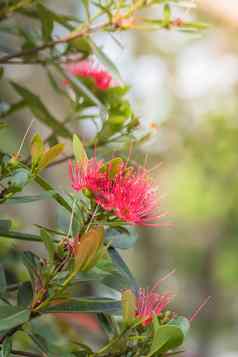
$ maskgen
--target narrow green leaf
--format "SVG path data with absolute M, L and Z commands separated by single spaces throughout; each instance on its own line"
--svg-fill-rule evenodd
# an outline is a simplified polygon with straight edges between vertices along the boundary
M 41 271 L 42 266 L 41 265 L 40 258 L 36 255 L 30 251 L 26 251 L 22 253 L 22 259 L 23 263 L 27 269 L 31 278 L 32 283 L 36 282 L 35 281 L 35 278 L 39 278 Z
M 88 159 L 87 154 L 82 143 L 79 138 L 75 133 L 73 136 L 73 150 L 76 161 L 80 164 L 80 166 L 84 167 L 87 165 Z
M 54 117 L 48 110 L 42 102 L 39 97 L 32 93 L 31 91 L 24 87 L 14 82 L 11 82 L 11 83 L 13 87 L 16 91 L 24 100 L 28 107 L 36 118 L 43 123 L 53 130 L 60 136 L 67 138 L 71 138 L 71 134 L 69 130 L 60 122 L 55 119 Z
M 167 2 L 164 6 L 163 11 L 164 18 L 163 19 L 165 26 L 170 24 L 171 16 L 171 9 L 169 4 Z
M 41 238 L 39 236 L 32 234 L 23 233 L 11 231 L 1 231 L 0 229 L 0 239 L 3 238 L 15 239 L 19 240 L 32 241 L 37 242 L 41 242 Z
M 7 284 L 5 273 L 4 269 L 2 265 L 0 265 L 0 293 L 2 293 L 6 290 Z
M 32 284 L 28 281 L 23 283 L 19 286 L 17 298 L 18 306 L 25 307 L 26 307 L 30 306 L 32 302 L 33 296 Z
M 4 68 L 2 67 L 0 67 L 0 80 L 1 80 L 4 74 Z
M 9 305 L 0 305 L 0 331 L 8 330 L 24 323 L 28 321 L 30 316 L 30 311 L 26 309 L 21 309 L 21 308 Z
M 55 201 L 71 213 L 72 210 L 70 205 L 68 203 L 64 198 L 64 197 L 57 192 L 48 182 L 41 177 L 42 176 L 37 175 L 35 178 L 36 183 L 40 185 L 43 190 L 50 193 L 53 199 L 55 199 Z
M 31 150 L 32 164 L 35 165 L 36 165 L 38 161 L 39 161 L 42 156 L 44 152 L 44 144 L 42 139 L 40 135 L 38 133 L 36 134 L 35 134 L 32 140 L 31 145 Z
M 135 279 L 131 273 L 128 267 L 121 257 L 120 255 L 115 248 L 111 247 L 109 247 L 108 251 L 111 258 L 113 262 L 121 273 L 126 276 L 130 283 L 130 287 L 134 293 L 137 293 L 139 289 L 139 287 Z
M 54 257 L 55 251 L 54 241 L 52 237 L 48 232 L 43 229 L 41 229 L 40 233 L 42 240 L 43 241 L 48 253 L 49 261 L 49 265 L 52 266 L 54 261 Z
M 91 297 L 93 298 L 74 298 L 67 300 L 67 302 L 62 304 L 58 304 L 54 306 L 49 307 L 45 310 L 41 311 L 45 313 L 68 312 L 70 313 L 75 312 L 89 312 L 98 313 L 102 312 L 110 314 L 117 313 L 121 312 L 121 302 L 119 301 L 107 298 L 95 298 Z
M 42 33 L 42 37 L 45 42 L 46 40 L 46 42 L 51 40 L 51 37 L 54 26 L 54 22 L 50 12 L 46 10 L 46 8 L 40 4 L 37 4 L 37 10 L 39 17 L 41 21 Z
M 3 343 L 2 346 L 1 353 L 1 357 L 9 357 L 11 356 L 12 344 L 12 336 L 11 338 L 10 336 L 5 338 Z
M 35 202 L 51 198 L 51 194 L 47 192 L 44 192 L 38 195 L 20 196 L 15 196 L 10 198 L 5 204 L 22 204 Z
M 39 163 L 39 169 L 41 169 L 45 168 L 51 163 L 63 152 L 64 148 L 64 144 L 56 144 L 43 154 L 42 158 Z

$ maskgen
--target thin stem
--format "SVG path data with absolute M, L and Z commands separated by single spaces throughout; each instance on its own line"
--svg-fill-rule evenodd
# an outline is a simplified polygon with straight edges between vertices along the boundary
M 108 22 L 97 25 L 91 27 L 91 28 L 87 26 L 82 27 L 79 29 L 71 32 L 67 35 L 63 37 L 54 40 L 43 44 L 37 47 L 36 47 L 29 49 L 21 50 L 13 54 L 0 57 L 0 63 L 5 63 L 15 58 L 19 58 L 35 54 L 42 51 L 47 49 L 52 48 L 59 44 L 63 44 L 71 41 L 81 37 L 89 35 L 91 33 L 96 32 L 105 28 L 110 24 Z
M 43 357 L 44 355 L 42 354 L 38 354 L 30 352 L 28 352 L 17 350 L 13 350 L 12 349 L 11 354 L 20 356 L 33 357 Z

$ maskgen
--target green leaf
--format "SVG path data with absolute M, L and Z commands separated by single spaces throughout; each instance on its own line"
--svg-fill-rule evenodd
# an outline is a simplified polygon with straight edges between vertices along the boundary
M 12 336 L 11 338 L 10 336 L 5 338 L 3 343 L 2 346 L 1 353 L 1 357 L 9 357 L 11 356 L 12 344 Z
M 4 269 L 2 265 L 0 265 L 0 293 L 2 293 L 6 290 L 7 284 L 5 273 Z
M 56 144 L 43 154 L 43 155 L 39 163 L 39 169 L 41 169 L 45 168 L 51 163 L 63 152 L 64 148 L 64 144 Z
M 9 231 L 11 227 L 11 220 L 0 220 L 0 231 Z
M 32 140 L 31 145 L 31 152 L 32 162 L 33 166 L 36 165 L 42 156 L 44 152 L 44 144 L 42 139 L 40 135 L 39 134 L 35 134 Z
M 40 185 L 43 190 L 50 193 L 53 199 L 55 199 L 55 201 L 71 213 L 72 210 L 71 207 L 61 194 L 60 194 L 44 179 L 40 176 L 38 175 L 34 178 L 36 182 L 36 183 Z
M 37 242 L 41 242 L 41 238 L 39 236 L 31 234 L 17 232 L 11 231 L 4 231 L 0 230 L 0 239 L 3 238 L 15 239 L 20 240 L 32 241 Z
M 4 204 L 22 204 L 36 202 L 42 200 L 48 199 L 51 198 L 51 194 L 47 192 L 44 192 L 39 195 L 20 196 L 16 196 L 9 198 L 9 200 Z
M 54 242 L 54 241 L 52 237 L 46 230 L 42 229 L 41 229 L 40 233 L 42 240 L 43 241 L 48 253 L 49 261 L 49 265 L 52 266 L 54 262 L 55 249 Z
M 42 266 L 41 265 L 40 258 L 36 255 L 30 251 L 26 251 L 22 253 L 22 259 L 23 263 L 27 269 L 31 278 L 31 280 L 34 284 L 35 281 L 35 278 L 39 278 L 41 271 Z
M 4 74 L 4 68 L 2 67 L 0 67 L 0 80 L 1 80 Z
M 164 6 L 163 11 L 164 18 L 163 16 L 164 25 L 167 26 L 170 24 L 171 16 L 171 9 L 169 4 L 167 2 Z
M 27 307 L 31 305 L 33 299 L 33 295 L 32 284 L 29 282 L 23 282 L 20 286 L 18 290 L 17 300 L 19 308 L 20 307 Z
M 122 80 L 120 73 L 115 65 L 111 60 L 104 52 L 101 48 L 96 45 L 92 39 L 90 39 L 90 44 L 96 56 L 100 61 L 102 63 L 103 63 L 107 70 L 111 72 L 114 76 L 116 78 L 121 82 Z
M 158 320 L 157 316 L 155 316 L 153 320 L 153 338 L 151 347 L 150 352 L 146 357 L 150 357 L 155 355 L 156 354 L 166 352 L 179 346 L 183 343 L 184 339 L 184 335 L 181 329 L 175 325 L 168 325 L 170 324 L 160 326 Z
M 176 319 L 170 320 L 168 324 L 171 325 L 178 326 L 181 330 L 183 333 L 184 337 L 186 336 L 190 328 L 190 323 L 188 319 L 182 316 L 177 316 L 179 317 L 174 318 Z
M 76 161 L 80 164 L 78 165 L 82 166 L 83 168 L 87 165 L 88 159 L 87 154 L 82 143 L 79 138 L 75 133 L 73 136 L 73 150 Z
M 21 309 L 21 308 L 9 305 L 0 305 L 0 331 L 8 330 L 24 323 L 28 321 L 30 316 L 30 311 L 26 309 Z
M 54 26 L 54 22 L 50 12 L 43 6 L 41 4 L 37 4 L 37 12 L 41 21 L 42 33 L 43 40 L 46 42 L 51 40 L 51 37 Z
M 49 307 L 45 310 L 41 311 L 45 313 L 68 312 L 70 313 L 75 312 L 87 312 L 98 313 L 102 312 L 110 314 L 119 313 L 121 310 L 121 305 L 120 301 L 115 300 L 108 298 L 97 298 L 92 297 L 88 298 L 72 298 L 68 300 L 67 301 L 67 302 L 62 304 L 58 304 L 54 306 Z
M 128 267 L 121 257 L 120 255 L 115 248 L 111 247 L 108 250 L 110 256 L 113 262 L 116 266 L 122 275 L 126 276 L 126 277 L 130 283 L 130 287 L 134 293 L 137 293 L 139 289 L 139 287 L 135 279 L 131 273 Z
M 71 138 L 71 134 L 69 130 L 61 123 L 54 118 L 54 117 L 48 110 L 42 102 L 39 97 L 34 94 L 29 90 L 22 86 L 14 82 L 11 82 L 11 83 L 13 87 L 16 91 L 24 100 L 24 101 L 33 114 L 38 120 L 46 125 L 54 131 L 58 135 L 67 138 Z

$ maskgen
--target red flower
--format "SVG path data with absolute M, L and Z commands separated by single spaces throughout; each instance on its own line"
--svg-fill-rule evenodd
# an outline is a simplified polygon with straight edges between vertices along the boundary
M 81 60 L 80 62 L 74 63 L 70 63 L 66 65 L 66 68 L 72 75 L 81 77 L 90 78 L 94 81 L 97 88 L 101 90 L 106 90 L 111 87 L 112 83 L 112 78 L 111 74 L 105 71 L 104 69 L 97 66 L 95 64 L 92 60 Z
M 103 175 L 100 171 L 101 167 L 102 167 L 103 163 L 102 161 L 97 161 L 94 157 L 93 159 L 89 160 L 86 165 L 81 165 L 77 163 L 73 167 L 72 161 L 69 161 L 69 175 L 71 179 L 71 183 L 72 187 L 75 191 L 80 191 L 84 189 L 89 189 L 93 191 L 97 188 L 98 184 L 98 180 L 103 177 Z
M 113 195 L 114 202 L 113 203 L 114 210 L 117 216 L 128 223 L 146 226 L 157 226 L 160 224 L 154 222 L 161 218 L 164 214 L 156 215 L 155 212 L 158 208 L 158 203 L 157 190 L 152 183 L 147 171 L 145 169 L 135 170 L 130 170 L 128 173 L 128 168 L 124 166 L 114 180 Z
M 158 214 L 154 214 L 158 207 L 157 189 L 153 185 L 147 171 L 143 169 L 136 170 L 123 164 L 118 168 L 118 172 L 112 174 L 110 166 L 109 164 L 107 170 L 102 170 L 103 162 L 97 162 L 96 159 L 90 159 L 86 167 L 80 167 L 77 163 L 74 169 L 71 162 L 69 164 L 69 171 L 73 189 L 79 191 L 85 188 L 89 189 L 94 195 L 96 202 L 107 211 L 110 211 L 122 220 L 131 224 L 146 226 L 157 226 L 162 225 L 157 221 L 166 213 Z
M 141 288 L 137 297 L 136 304 L 136 316 L 143 320 L 142 324 L 145 326 L 152 322 L 154 316 L 156 316 L 160 315 L 171 301 L 174 296 L 175 295 L 173 295 L 169 293 L 163 295 L 159 293 L 155 292 L 155 290 L 156 286 L 150 290 L 148 290 Z M 166 277 L 161 280 L 161 281 L 165 279 L 168 275 Z

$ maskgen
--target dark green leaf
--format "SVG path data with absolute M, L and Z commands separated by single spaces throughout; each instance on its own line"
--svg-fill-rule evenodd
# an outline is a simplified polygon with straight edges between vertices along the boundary
M 120 255 L 115 248 L 111 247 L 108 250 L 108 251 L 113 262 L 121 273 L 126 276 L 130 283 L 130 287 L 134 293 L 137 293 L 139 289 L 138 285 L 135 279 L 131 273 L 128 267 L 121 257 Z
M 2 343 L 1 357 L 9 357 L 11 356 L 12 344 L 12 337 L 6 337 L 4 340 L 3 345 Z
M 4 68 L 2 67 L 0 67 L 0 81 L 2 79 L 4 72 Z
M 43 241 L 48 253 L 49 260 L 49 264 L 51 267 L 54 261 L 54 257 L 55 251 L 54 241 L 51 235 L 46 231 L 42 229 L 41 228 L 40 236 L 41 234 L 42 241 Z
M 11 227 L 11 221 L 9 220 L 0 220 L 0 231 L 9 231 Z
M 25 196 L 15 196 L 10 198 L 5 204 L 22 204 L 36 202 L 42 200 L 48 199 L 51 198 L 51 194 L 50 192 L 46 192 L 39 195 Z
M 41 238 L 39 236 L 31 234 L 17 232 L 11 231 L 1 231 L 0 229 L 0 238 L 6 238 L 13 239 L 24 240 L 28 241 L 41 242 Z
M 67 301 L 67 302 L 62 304 L 58 304 L 54 306 L 50 307 L 43 311 L 45 313 L 68 312 L 70 313 L 75 312 L 87 312 L 98 313 L 102 312 L 110 314 L 117 313 L 121 312 L 121 305 L 120 301 L 112 300 L 114 299 L 104 298 L 73 298 L 68 300 Z
M 18 290 L 17 300 L 18 302 L 18 306 L 25 307 L 26 307 L 30 306 L 32 302 L 33 296 L 32 284 L 29 282 L 25 282 L 21 284 Z
M 24 323 L 28 321 L 30 316 L 30 311 L 26 309 L 21 309 L 21 308 L 9 305 L 0 305 L 0 331 L 8 330 Z
M 29 251 L 26 251 L 22 253 L 22 257 L 23 263 L 27 269 L 31 278 L 32 282 L 34 283 L 36 277 L 38 278 L 40 275 L 41 270 L 42 266 L 41 265 L 40 258 L 36 255 L 33 253 Z
M 37 175 L 35 178 L 35 180 L 41 187 L 41 188 L 47 192 L 51 193 L 52 197 L 53 198 L 63 207 L 71 213 L 71 207 L 68 203 L 64 198 L 64 197 L 57 192 L 56 191 L 48 182 L 41 177 L 42 176 Z
M 3 293 L 6 289 L 7 285 L 5 273 L 4 269 L 2 265 L 0 265 L 0 293 Z
M 24 100 L 28 107 L 36 118 L 43 123 L 53 130 L 60 136 L 67 138 L 71 138 L 71 134 L 69 130 L 61 123 L 54 118 L 54 117 L 48 110 L 42 102 L 39 97 L 34 94 L 29 90 L 24 87 L 23 87 L 16 83 L 12 82 L 11 83 L 13 87 L 16 91 Z
M 42 33 L 43 40 L 46 41 L 46 42 L 51 40 L 51 37 L 54 26 L 54 22 L 50 12 L 43 6 L 41 4 L 37 4 L 37 10 L 39 17 L 41 21 Z

